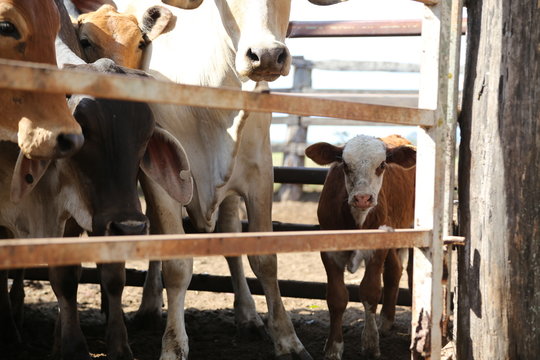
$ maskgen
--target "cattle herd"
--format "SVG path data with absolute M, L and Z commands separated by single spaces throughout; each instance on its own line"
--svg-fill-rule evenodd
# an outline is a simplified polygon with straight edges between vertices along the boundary
M 239 205 L 243 200 L 248 213 L 248 231 L 271 231 L 273 176 L 269 129 L 271 114 L 101 99 L 84 95 L 65 96 L 1 89 L 0 150 L 0 238 L 27 238 L 77 236 L 168 234 L 184 233 L 181 214 L 184 209 L 199 232 L 240 232 Z M 186 84 L 260 91 L 268 82 L 288 74 L 292 60 L 285 43 L 291 0 L 162 0 L 58 0 L 0 0 L 0 58 L 56 65 L 65 69 L 146 77 Z M 306 155 L 321 165 L 332 164 L 319 201 L 318 218 L 322 229 L 385 229 L 413 227 L 416 150 L 408 141 L 397 136 L 380 139 L 359 135 L 342 147 L 321 142 L 306 148 Z M 343 351 L 342 316 L 349 298 L 343 280 L 343 270 L 356 271 L 361 261 L 366 262 L 366 272 L 359 289 L 366 316 L 361 342 L 364 353 L 379 357 L 379 332 L 391 331 L 404 256 L 397 249 L 387 250 L 326 252 L 321 254 L 328 278 L 327 300 L 332 322 L 324 349 L 325 359 L 341 359 Z M 257 313 L 239 257 L 227 258 L 235 294 L 234 306 L 236 326 L 243 331 L 269 334 L 276 359 L 312 359 L 298 337 L 281 299 L 278 285 L 276 255 L 248 256 L 249 262 L 265 293 L 269 316 L 266 325 Z M 192 258 L 150 262 L 143 295 L 136 319 L 144 323 L 161 318 L 164 282 L 166 286 L 168 307 L 166 327 L 162 340 L 161 360 L 188 359 L 188 338 L 184 318 L 184 299 L 192 274 Z M 91 359 L 77 312 L 77 289 L 81 266 L 50 267 L 49 277 L 59 308 L 54 350 L 62 359 Z M 102 300 L 107 317 L 107 358 L 112 359 L 133 359 L 122 310 L 122 293 L 125 282 L 124 263 L 100 264 Z M 0 271 L 0 346 L 6 347 L 21 343 L 24 271 L 18 270 L 9 289 L 7 271 Z M 384 296 L 380 327 L 375 320 L 375 311 L 382 292 Z M 137 190 L 141 186 L 148 209 L 143 214 Z M 330 5 L 346 0 L 308 0 L 317 5 Z

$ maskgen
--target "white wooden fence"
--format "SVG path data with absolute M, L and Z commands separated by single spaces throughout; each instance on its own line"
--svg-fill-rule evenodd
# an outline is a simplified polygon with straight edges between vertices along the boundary
M 84 262 L 105 262 L 141 259 L 162 259 L 191 256 L 258 254 L 286 252 L 317 251 L 376 248 L 415 248 L 414 289 L 412 311 L 412 358 L 440 359 L 443 307 L 442 275 L 443 269 L 443 241 L 450 238 L 456 117 L 457 113 L 457 76 L 459 69 L 462 0 L 420 0 L 426 5 L 422 27 L 423 59 L 421 66 L 422 83 L 419 96 L 419 108 L 409 108 L 374 105 L 288 95 L 264 94 L 175 84 L 154 80 L 63 70 L 50 66 L 0 60 L 0 88 L 59 93 L 80 93 L 109 98 L 255 111 L 285 113 L 304 116 L 310 115 L 366 121 L 418 126 L 417 179 L 415 229 L 401 229 L 391 234 L 376 230 L 206 234 L 137 236 L 128 238 L 122 237 L 63 238 L 55 239 L 15 239 L 0 242 L 0 268 L 28 267 L 48 264 L 55 265 L 66 265 Z

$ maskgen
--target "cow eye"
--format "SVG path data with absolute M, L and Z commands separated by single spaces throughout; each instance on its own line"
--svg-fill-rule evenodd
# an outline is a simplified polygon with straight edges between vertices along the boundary
M 16 39 L 20 38 L 20 35 L 15 25 L 8 21 L 0 21 L 0 35 L 3 36 L 8 36 L 12 37 Z
M 379 176 L 381 176 L 383 173 L 387 165 L 387 164 L 384 160 L 378 167 L 376 170 L 376 174 Z
M 80 41 L 80 43 L 84 50 L 85 49 L 89 47 L 92 46 L 91 42 L 86 38 L 82 38 Z

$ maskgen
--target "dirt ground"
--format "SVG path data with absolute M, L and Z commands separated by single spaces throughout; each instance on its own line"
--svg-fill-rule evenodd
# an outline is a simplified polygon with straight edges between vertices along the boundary
M 269 341 L 260 338 L 244 339 L 235 332 L 232 294 L 215 293 L 189 290 L 186 300 L 186 319 L 190 348 L 190 359 L 196 360 L 217 359 L 230 360 L 273 359 L 273 348 Z M 26 281 L 25 315 L 23 329 L 24 347 L 13 353 L 0 352 L 0 359 L 27 360 L 50 359 L 57 308 L 54 295 L 48 283 L 35 281 Z M 323 358 L 323 349 L 329 325 L 329 317 L 325 301 L 319 300 L 284 298 L 284 304 L 290 315 L 300 339 L 315 360 Z M 85 284 L 79 287 L 78 297 L 81 323 L 93 358 L 106 360 L 104 316 L 100 312 L 99 285 Z M 136 329 L 129 322 L 139 305 L 142 289 L 135 287 L 127 287 L 124 292 L 123 301 L 128 327 L 130 345 L 137 360 L 159 359 L 161 341 L 167 310 L 165 306 L 161 326 L 157 329 Z M 325 273 L 318 253 L 278 254 L 278 272 L 281 279 L 325 282 Z M 409 339 L 410 308 L 398 307 L 396 324 L 392 335 L 381 338 L 381 360 L 394 360 L 409 359 Z M 273 220 L 295 223 L 315 224 L 318 193 L 305 193 L 301 202 L 274 202 Z M 358 303 L 349 303 L 344 319 L 345 350 L 343 360 L 362 359 L 360 351 L 360 339 L 363 326 L 363 306 Z M 229 275 L 224 257 L 195 258 L 194 272 L 218 275 Z M 264 296 L 254 296 L 258 312 L 265 321 L 267 312 Z M 360 284 L 361 272 L 346 275 L 346 282 L 353 284 Z M 129 262 L 126 267 L 145 269 L 145 262 Z M 254 277 L 245 258 L 244 261 L 247 277 Z M 406 287 L 406 274 L 404 273 L 401 287 Z

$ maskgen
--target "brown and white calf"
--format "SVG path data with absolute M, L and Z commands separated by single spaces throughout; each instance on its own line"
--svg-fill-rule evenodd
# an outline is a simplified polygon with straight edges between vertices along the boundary
M 0 89 L 0 108 L 2 112 L 0 119 L 0 140 L 6 140 L 18 143 L 24 154 L 28 157 L 40 159 L 61 157 L 71 155 L 82 146 L 83 138 L 80 127 L 71 114 L 66 104 L 65 96 L 61 94 L 52 94 L 6 89 Z M 17 0 L 0 0 L 0 58 L 4 59 L 24 61 L 56 65 L 55 52 L 55 38 L 59 29 L 59 17 L 57 9 L 53 1 Z
M 320 165 L 332 164 L 322 190 L 318 208 L 318 218 L 322 229 L 332 230 L 345 229 L 377 229 L 382 226 L 388 226 L 394 228 L 407 228 L 413 226 L 416 152 L 415 148 L 409 145 L 389 146 L 379 138 L 361 135 L 349 140 L 342 148 L 326 143 L 319 143 L 309 146 L 306 150 L 306 155 Z M 334 360 L 341 359 L 344 347 L 342 329 L 342 317 L 348 303 L 348 293 L 344 281 L 344 271 L 356 272 L 361 262 L 365 261 L 365 272 L 359 288 L 359 296 L 365 308 L 365 325 L 362 335 L 362 348 L 364 352 L 376 357 L 380 356 L 379 335 L 375 317 L 377 305 L 381 295 L 381 274 L 384 279 L 384 300 L 381 315 L 381 331 L 388 331 L 393 323 L 399 283 L 402 271 L 402 263 L 396 249 L 387 250 L 366 250 L 322 252 L 321 255 L 327 275 L 327 299 L 330 315 L 330 331 L 325 347 L 325 358 Z

